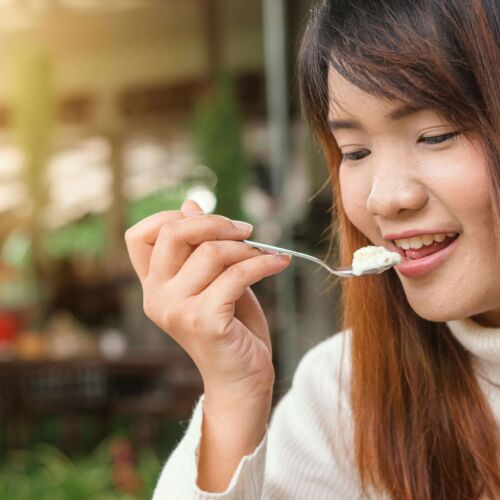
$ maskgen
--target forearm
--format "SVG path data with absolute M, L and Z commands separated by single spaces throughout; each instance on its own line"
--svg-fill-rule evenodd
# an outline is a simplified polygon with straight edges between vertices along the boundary
M 241 401 L 235 405 L 224 405 L 205 395 L 203 414 L 202 434 L 199 453 L 198 472 L 197 484 L 200 489 L 211 492 L 222 492 L 226 490 L 235 471 L 244 456 L 251 454 L 262 440 L 265 434 L 271 408 L 271 394 L 261 398 L 248 401 Z

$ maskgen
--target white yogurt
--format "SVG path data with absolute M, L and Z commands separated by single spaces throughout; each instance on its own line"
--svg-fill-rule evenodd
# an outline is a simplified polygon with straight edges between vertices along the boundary
M 384 246 L 366 246 L 354 251 L 352 264 L 353 272 L 356 276 L 362 275 L 364 271 L 384 267 L 390 265 L 392 266 L 400 263 L 402 259 L 399 253 L 388 251 Z

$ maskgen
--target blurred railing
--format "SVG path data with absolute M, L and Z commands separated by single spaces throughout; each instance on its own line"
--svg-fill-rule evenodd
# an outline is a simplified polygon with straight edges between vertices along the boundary
M 24 448 L 28 445 L 35 430 L 43 424 L 43 420 L 56 416 L 63 419 L 59 446 L 69 454 L 73 454 L 90 445 L 88 436 L 84 437 L 88 418 L 93 419 L 94 435 L 89 438 L 95 445 L 112 431 L 111 417 L 119 416 L 129 418 L 132 431 L 132 438 L 139 447 L 153 446 L 158 440 L 159 427 L 154 422 L 181 419 L 190 414 L 197 398 L 202 391 L 201 381 L 197 372 L 186 357 L 180 354 L 144 353 L 130 353 L 116 360 L 94 357 L 78 357 L 66 360 L 10 361 L 0 363 L 0 442 L 5 450 Z

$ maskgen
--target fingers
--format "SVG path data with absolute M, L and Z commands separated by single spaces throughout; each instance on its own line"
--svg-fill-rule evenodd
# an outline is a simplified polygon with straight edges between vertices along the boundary
M 151 255 L 149 274 L 156 280 L 162 281 L 171 279 L 180 270 L 195 248 L 202 243 L 210 241 L 225 240 L 242 240 L 249 236 L 252 230 L 252 225 L 238 226 L 238 221 L 232 221 L 220 215 L 196 215 L 192 217 L 175 220 L 163 225 L 160 231 L 154 248 Z
M 207 241 L 200 244 L 187 259 L 185 263 L 172 280 L 172 285 L 178 295 L 182 297 L 187 297 L 199 294 L 228 267 L 243 260 L 260 255 L 262 255 L 261 251 L 246 244 L 238 241 Z
M 220 274 L 202 294 L 206 296 L 209 301 L 213 301 L 221 306 L 225 305 L 230 306 L 242 297 L 248 287 L 266 277 L 282 271 L 287 267 L 291 260 L 291 255 L 280 254 L 278 255 L 262 255 L 247 259 L 233 265 Z
M 180 211 L 164 211 L 152 215 L 144 219 L 130 228 L 125 233 L 125 239 L 129 255 L 132 265 L 141 282 L 147 275 L 149 267 L 151 254 L 161 228 L 166 224 L 173 221 L 186 218 Z
M 200 215 L 204 213 L 200 206 L 194 200 L 188 199 L 183 202 L 180 211 L 165 211 L 154 214 L 144 219 L 127 230 L 125 234 L 125 240 L 132 265 L 135 271 L 138 275 L 141 281 L 147 276 L 149 268 L 151 254 L 161 228 L 165 224 L 172 221 L 181 219 L 187 216 Z
M 181 210 L 185 216 L 187 216 L 200 215 L 204 213 L 200 206 L 193 200 L 189 199 L 188 199 L 183 202 L 183 203 L 181 207 Z

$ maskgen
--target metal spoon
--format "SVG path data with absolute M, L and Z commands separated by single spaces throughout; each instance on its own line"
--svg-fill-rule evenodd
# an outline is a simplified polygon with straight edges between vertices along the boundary
M 348 266 L 331 268 L 323 261 L 307 254 L 270 245 L 247 240 L 241 240 L 250 246 L 257 248 L 271 254 L 279 253 L 283 253 L 302 258 L 319 264 L 326 269 L 332 274 L 342 277 L 359 277 L 353 273 L 352 266 Z M 393 267 L 392 264 L 380 267 L 366 270 L 360 275 L 362 276 L 366 275 L 379 274 Z

